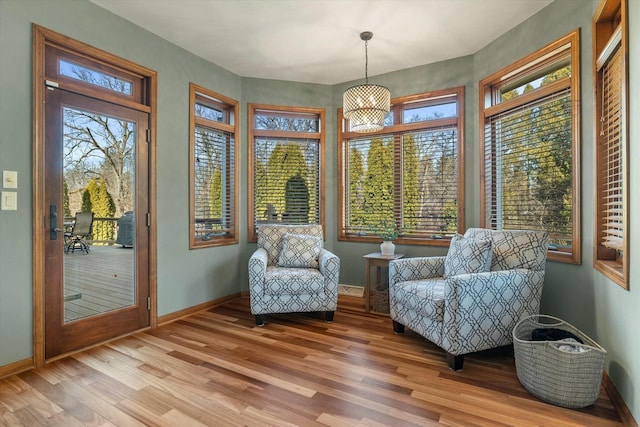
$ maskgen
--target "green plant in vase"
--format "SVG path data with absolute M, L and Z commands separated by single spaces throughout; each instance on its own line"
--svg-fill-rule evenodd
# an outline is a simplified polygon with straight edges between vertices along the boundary
M 382 238 L 381 251 L 382 255 L 393 255 L 395 250 L 395 246 L 392 242 L 399 237 L 401 231 L 399 227 L 394 223 L 390 225 L 384 222 L 378 234 Z

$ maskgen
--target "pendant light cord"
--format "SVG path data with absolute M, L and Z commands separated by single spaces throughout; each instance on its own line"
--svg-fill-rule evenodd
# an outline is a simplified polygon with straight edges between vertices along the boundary
M 368 40 L 365 40 L 365 82 L 368 86 Z

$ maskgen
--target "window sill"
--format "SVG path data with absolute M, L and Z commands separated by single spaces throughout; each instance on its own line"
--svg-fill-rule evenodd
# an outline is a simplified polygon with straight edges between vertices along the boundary
M 399 238 L 394 240 L 393 243 L 397 245 L 410 245 L 423 246 L 446 247 L 450 245 L 451 238 L 445 238 L 438 239 L 428 238 Z M 381 243 L 382 239 L 378 237 L 360 236 L 348 235 L 340 235 L 337 241 L 356 242 L 377 243 Z
M 211 240 L 205 240 L 207 241 L 199 240 L 190 242 L 190 250 L 197 249 L 212 247 L 231 245 L 238 244 L 238 239 L 234 237 L 224 237 L 220 238 L 211 238 Z
M 624 271 L 623 266 L 620 262 L 615 261 L 599 260 L 594 261 L 594 268 L 600 272 L 606 277 L 624 289 L 628 290 L 629 288 L 628 283 L 624 275 Z
M 550 261 L 560 262 L 569 264 L 580 265 L 581 263 L 580 259 L 575 253 L 571 252 L 560 251 L 552 250 L 547 250 L 547 260 Z

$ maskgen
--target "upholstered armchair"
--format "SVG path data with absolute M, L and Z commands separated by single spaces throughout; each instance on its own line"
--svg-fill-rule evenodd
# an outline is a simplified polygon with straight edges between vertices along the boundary
M 251 312 L 255 316 L 256 326 L 264 326 L 265 314 L 276 313 L 309 312 L 324 312 L 325 320 L 332 321 L 336 310 L 340 261 L 336 255 L 323 248 L 323 234 L 321 225 L 297 225 L 265 224 L 259 226 L 257 230 L 258 237 L 257 248 L 249 260 L 249 284 Z
M 538 314 L 544 279 L 548 236 L 546 232 L 522 230 L 515 231 L 496 231 L 471 227 L 463 236 L 458 235 L 453 238 L 447 256 L 398 259 L 389 263 L 389 285 L 390 313 L 395 333 L 403 333 L 405 326 L 446 350 L 449 367 L 454 370 L 462 369 L 465 354 L 511 344 L 513 328 L 520 319 L 529 315 Z

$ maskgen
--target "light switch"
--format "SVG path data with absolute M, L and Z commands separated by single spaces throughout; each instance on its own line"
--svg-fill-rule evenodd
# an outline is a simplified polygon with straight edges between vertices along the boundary
M 7 192 L 3 191 L 1 194 L 1 207 L 0 205 L 1 210 L 17 210 L 17 192 Z
M 13 188 L 13 189 L 17 188 L 17 171 L 9 171 L 5 170 L 4 172 L 3 170 L 3 187 L 6 188 Z

